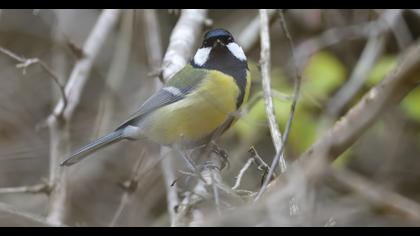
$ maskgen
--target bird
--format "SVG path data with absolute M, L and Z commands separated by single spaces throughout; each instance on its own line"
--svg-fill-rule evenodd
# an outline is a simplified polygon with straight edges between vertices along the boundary
M 130 117 L 113 131 L 93 141 L 74 152 L 62 162 L 60 166 L 69 166 L 79 162 L 94 152 L 116 142 L 123 140 L 140 140 L 144 138 L 148 139 L 155 143 L 165 146 L 176 146 L 191 149 L 209 143 L 215 135 L 224 133 L 239 118 L 234 115 L 248 99 L 250 93 L 251 79 L 246 56 L 242 48 L 234 39 L 233 35 L 227 30 L 220 28 L 208 30 L 204 35 L 201 45 L 188 63 L 167 81 L 165 85 L 148 98 Z

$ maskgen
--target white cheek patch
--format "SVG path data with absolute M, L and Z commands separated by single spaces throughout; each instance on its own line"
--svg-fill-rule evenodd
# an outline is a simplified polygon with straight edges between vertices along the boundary
M 162 89 L 170 93 L 175 96 L 182 96 L 184 95 L 181 90 L 175 87 L 171 86 L 169 87 L 165 87 Z
M 205 47 L 207 48 L 202 48 L 198 49 L 193 59 L 195 64 L 199 66 L 202 66 L 208 59 L 211 49 L 211 47 Z
M 227 46 L 230 52 L 238 59 L 242 61 L 245 61 L 246 59 L 246 57 L 243 50 L 242 49 L 237 43 L 233 42 L 231 44 L 230 42 Z

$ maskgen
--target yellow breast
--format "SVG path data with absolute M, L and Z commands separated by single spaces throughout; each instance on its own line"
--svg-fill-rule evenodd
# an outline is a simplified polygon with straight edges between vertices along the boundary
M 147 119 L 144 124 L 146 128 L 144 131 L 145 136 L 158 143 L 168 145 L 176 143 L 191 143 L 196 141 L 209 135 L 225 122 L 224 121 L 236 110 L 236 101 L 240 91 L 232 77 L 223 73 L 216 71 L 211 71 L 194 92 L 190 93 L 186 98 L 172 104 L 160 108 L 151 114 Z

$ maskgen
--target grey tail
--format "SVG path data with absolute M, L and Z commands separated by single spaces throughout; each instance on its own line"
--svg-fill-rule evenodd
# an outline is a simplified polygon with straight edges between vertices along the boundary
M 82 160 L 92 153 L 99 149 L 121 140 L 124 139 L 123 132 L 123 130 L 117 130 L 115 131 L 110 133 L 104 136 L 93 141 L 80 149 L 74 153 L 68 158 L 59 165 L 63 166 L 69 166 L 74 164 Z

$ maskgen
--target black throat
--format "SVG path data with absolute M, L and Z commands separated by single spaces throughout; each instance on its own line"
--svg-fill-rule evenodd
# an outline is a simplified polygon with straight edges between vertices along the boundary
M 223 46 L 218 46 L 220 47 L 213 48 L 210 53 L 209 57 L 205 63 L 201 66 L 194 63 L 194 60 L 191 61 L 191 65 L 196 68 L 201 68 L 220 71 L 233 77 L 237 84 L 240 89 L 240 93 L 237 99 L 236 107 L 239 108 L 243 102 L 246 87 L 247 79 L 247 75 L 248 65 L 246 60 L 242 61 L 237 58 L 233 55 L 231 53 L 227 47 Z

